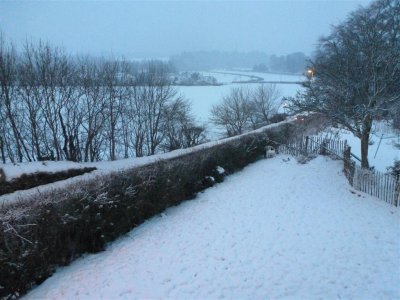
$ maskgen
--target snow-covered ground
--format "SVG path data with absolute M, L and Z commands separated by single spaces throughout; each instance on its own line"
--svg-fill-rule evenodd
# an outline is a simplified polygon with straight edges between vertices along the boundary
M 222 183 L 205 191 L 194 200 L 186 202 L 148 221 L 107 247 L 106 251 L 93 255 L 88 255 L 76 261 L 70 267 L 61 268 L 50 278 L 29 293 L 24 299 L 142 299 L 146 298 L 197 299 L 227 298 L 232 299 L 400 299 L 400 214 L 398 209 L 376 199 L 352 190 L 342 173 L 342 163 L 320 156 L 303 166 L 285 156 L 279 156 L 273 159 L 262 160 L 229 177 Z
M 393 165 L 395 160 L 400 160 L 400 131 L 392 129 L 391 125 L 386 122 L 376 122 L 373 127 L 373 132 L 370 136 L 370 141 L 368 159 L 371 167 L 373 166 L 377 171 L 386 172 L 388 167 Z M 325 137 L 336 138 L 347 141 L 351 148 L 352 153 L 361 158 L 361 149 L 360 140 L 347 130 L 334 128 L 330 128 L 320 134 Z

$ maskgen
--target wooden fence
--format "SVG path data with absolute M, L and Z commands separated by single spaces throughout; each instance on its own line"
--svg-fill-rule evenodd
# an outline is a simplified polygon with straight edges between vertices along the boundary
M 399 205 L 399 183 L 397 179 L 393 176 L 389 174 L 383 173 L 376 171 L 372 171 L 361 168 L 357 166 L 355 168 L 355 173 L 353 179 L 353 187 L 357 190 L 361 191 L 376 197 L 383 200 L 388 203 L 397 206 Z
M 344 172 L 350 183 L 355 189 L 376 197 L 394 206 L 399 206 L 400 202 L 400 183 L 399 178 L 388 173 L 380 172 L 376 170 L 371 170 L 362 168 L 353 161 L 350 147 L 346 147 L 343 158 L 344 164 Z
M 353 188 L 376 197 L 394 206 L 399 206 L 400 202 L 400 183 L 399 178 L 387 173 L 383 173 L 375 170 L 366 170 L 357 165 L 353 159 L 360 160 L 358 157 L 351 153 L 351 148 L 347 145 L 346 141 L 336 140 L 319 137 L 309 137 L 305 136 L 300 139 L 294 140 L 284 145 L 279 146 L 278 151 L 281 153 L 289 154 L 294 156 L 316 154 L 327 155 L 335 159 L 341 159 L 344 163 L 344 173 L 350 184 Z
M 316 154 L 327 155 L 332 156 L 337 159 L 343 159 L 343 155 L 346 145 L 345 141 L 329 139 L 324 138 L 320 137 L 313 137 L 305 136 L 300 139 L 293 140 L 288 143 L 284 145 L 280 145 L 278 151 L 281 153 L 290 154 L 295 156 L 302 155 Z

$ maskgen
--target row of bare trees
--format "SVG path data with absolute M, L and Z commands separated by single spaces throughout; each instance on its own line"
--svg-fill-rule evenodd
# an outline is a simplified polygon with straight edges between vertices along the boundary
M 70 57 L 61 49 L 45 43 L 26 43 L 23 50 L 19 52 L 0 36 L 0 155 L 3 163 L 42 160 L 46 159 L 80 161 L 93 161 L 151 155 L 163 151 L 192 146 L 204 140 L 204 127 L 196 125 L 191 113 L 190 103 L 181 97 L 170 83 L 166 64 L 150 62 L 140 68 L 126 60 L 108 59 L 98 59 L 91 57 Z
M 212 107 L 211 112 L 211 121 L 216 125 L 225 129 L 227 136 L 233 136 L 241 134 L 247 131 L 256 129 L 271 123 L 271 117 L 278 112 L 278 101 L 281 96 L 279 89 L 273 84 L 261 84 L 253 89 L 246 87 L 235 87 L 231 89 L 229 94 L 223 97 L 221 103 Z

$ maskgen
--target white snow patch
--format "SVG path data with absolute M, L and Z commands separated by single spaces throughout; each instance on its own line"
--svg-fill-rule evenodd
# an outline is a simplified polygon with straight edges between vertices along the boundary
M 225 174 L 225 169 L 223 167 L 219 166 L 217 166 L 217 172 L 222 175 L 223 174 Z
M 215 178 L 212 176 L 206 176 L 205 178 L 211 181 L 211 182 L 215 182 Z
M 367 195 L 352 190 L 342 173 L 342 164 L 320 156 L 303 166 L 280 155 L 273 159 L 262 160 L 227 178 L 225 182 L 207 190 L 196 198 L 166 211 L 168 218 L 155 217 L 108 246 L 106 251 L 79 259 L 69 267 L 61 268 L 50 278 L 27 295 L 24 299 L 142 299 L 146 298 L 201 299 L 221 298 L 240 299 L 400 299 L 400 214 L 398 209 Z

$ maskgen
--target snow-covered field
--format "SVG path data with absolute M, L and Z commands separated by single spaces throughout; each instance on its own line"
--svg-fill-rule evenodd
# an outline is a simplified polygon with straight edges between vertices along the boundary
M 285 156 L 279 156 L 273 159 L 262 160 L 229 177 L 225 181 L 199 195 L 195 200 L 186 202 L 148 221 L 125 236 L 108 246 L 106 251 L 81 258 L 68 267 L 60 268 L 54 275 L 28 294 L 24 299 L 141 299 L 145 298 L 198 299 L 226 298 L 233 299 L 400 299 L 400 210 L 369 196 L 353 191 L 342 174 L 342 163 L 320 156 L 303 166 Z
M 193 109 L 193 113 L 201 123 L 209 123 L 210 111 L 212 106 L 221 103 L 223 97 L 229 94 L 232 87 L 248 87 L 250 90 L 260 84 L 255 83 L 247 84 L 232 83 L 232 81 L 243 80 L 247 80 L 250 78 L 243 76 L 233 75 L 211 72 L 205 72 L 202 74 L 207 75 L 214 76 L 219 82 L 224 84 L 220 86 L 185 86 L 177 87 L 178 91 L 186 98 L 191 101 Z M 294 82 L 304 80 L 301 76 L 293 75 L 287 75 L 247 72 L 234 71 L 234 73 L 246 75 L 252 75 L 261 77 L 266 81 L 292 81 Z M 299 84 L 277 84 L 277 87 L 280 91 L 282 96 L 277 103 L 278 108 L 281 104 L 280 100 L 283 97 L 294 96 L 298 90 L 303 89 Z M 218 132 L 210 123 L 209 126 L 210 133 Z

